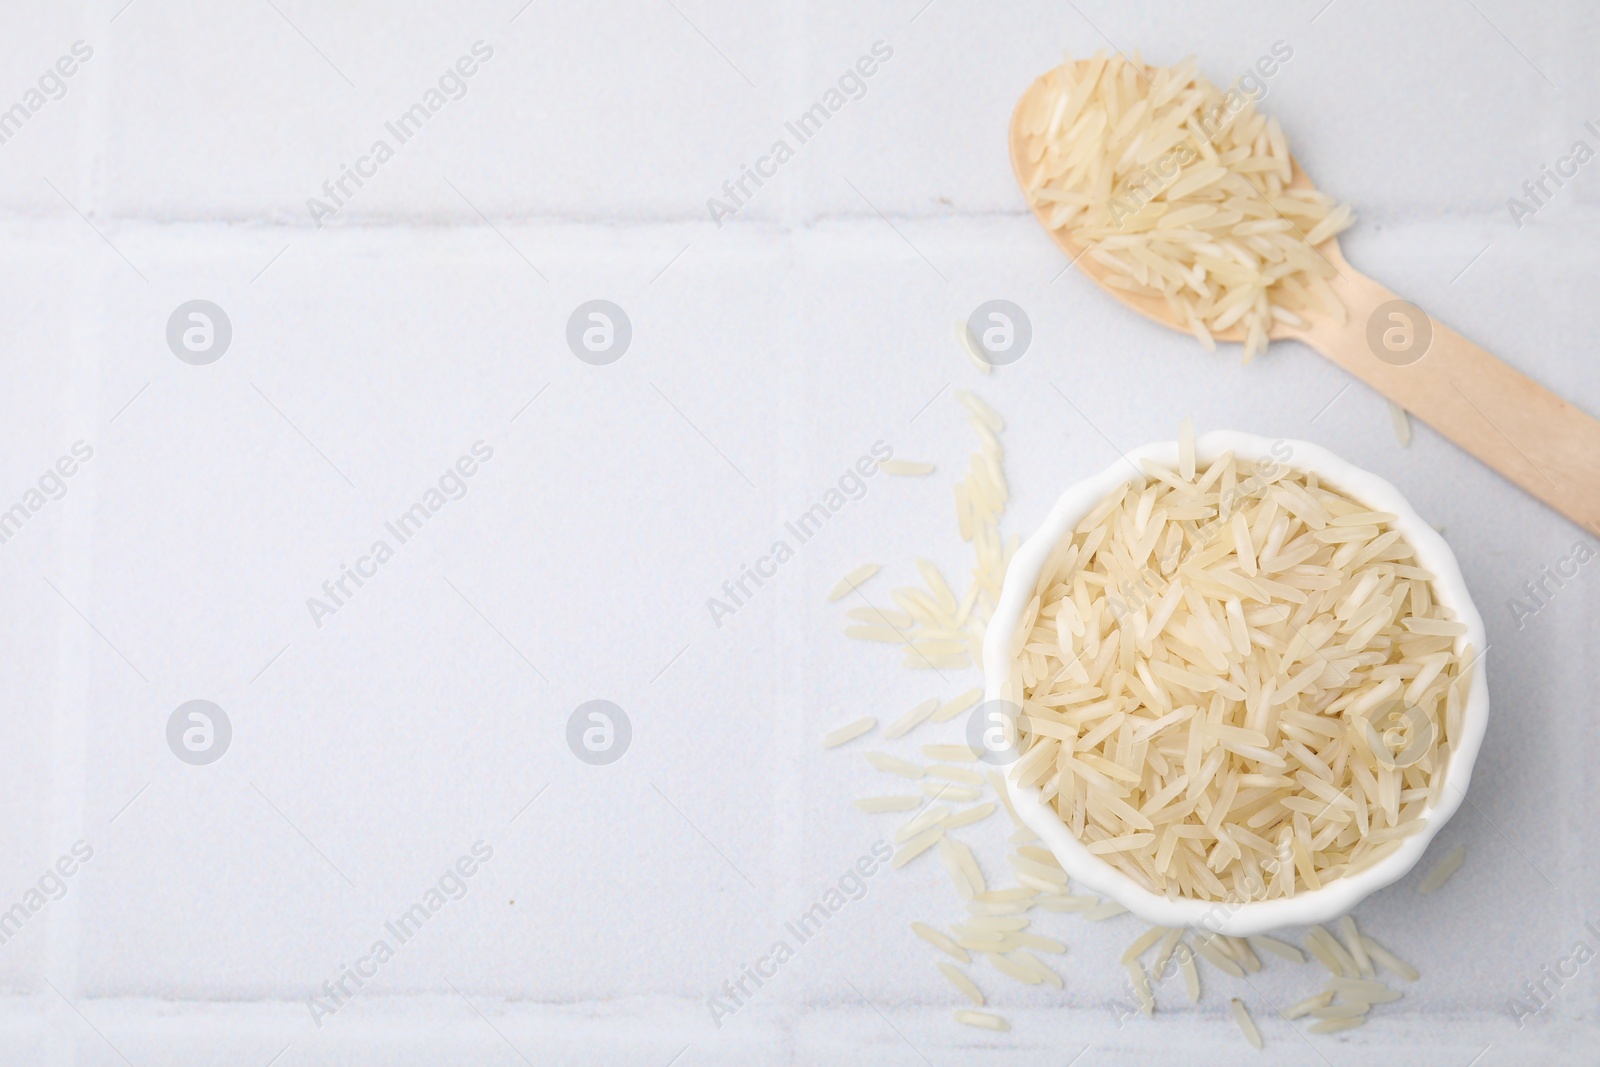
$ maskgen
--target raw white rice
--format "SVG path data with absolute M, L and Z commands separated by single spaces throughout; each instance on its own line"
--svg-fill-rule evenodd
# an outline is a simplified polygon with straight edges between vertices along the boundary
M 1124 953 L 1121 959 L 1122 963 L 1126 964 L 1135 960 L 1169 933 L 1168 928 L 1153 926 L 1133 942 Z M 1155 968 L 1159 971 L 1159 965 Z
M 1464 860 L 1466 850 L 1464 845 L 1458 845 L 1433 867 L 1418 886 L 1418 893 L 1431 893 L 1442 887 L 1459 868 Z
M 983 374 L 989 374 L 992 370 L 992 366 L 988 359 L 984 358 L 976 349 L 966 322 L 958 319 L 954 324 L 955 333 L 959 344 L 971 363 Z
M 983 894 L 979 894 L 967 902 L 968 911 L 975 916 L 1014 916 L 1021 915 L 1031 909 L 1031 902 L 1021 901 L 992 903 L 983 898 Z
M 938 842 L 944 832 L 942 827 L 936 826 L 906 841 L 901 849 L 897 850 L 890 862 L 890 866 L 897 869 L 905 865 Z
M 1324 992 L 1308 997 L 1290 1006 L 1281 1013 L 1284 1019 L 1293 1020 L 1305 1015 L 1316 1009 L 1327 1006 L 1332 1001 L 1335 995 L 1334 991 L 1324 991 Z
M 1242 967 L 1220 949 L 1210 936 L 1202 932 L 1195 932 L 1195 950 L 1209 963 L 1235 978 L 1243 978 L 1245 973 Z
M 1193 899 L 1239 901 L 1291 896 L 1375 863 L 1423 825 L 1421 817 L 1436 796 L 1460 723 L 1449 711 L 1463 696 L 1471 650 L 1455 650 L 1465 626 L 1453 619 L 1409 561 L 1414 557 L 1393 521 L 1283 462 L 1241 464 L 1228 452 L 1184 478 L 1185 446 L 1180 442 L 1178 471 L 1145 461 L 1144 474 L 1110 494 L 1058 544 L 1043 569 L 1019 627 L 1007 693 L 1019 695 L 1022 755 L 1007 773 L 1022 785 L 1038 788 L 1065 825 L 1092 851 L 1150 891 Z M 1407 680 L 1424 683 L 1409 704 L 1411 719 L 1397 718 Z
M 1404 994 L 1398 990 L 1391 989 L 1380 982 L 1360 980 L 1343 980 L 1345 985 L 1334 985 L 1341 980 L 1335 979 L 1329 982 L 1329 991 L 1344 997 L 1351 1003 L 1359 1003 L 1369 1008 L 1373 1004 L 1394 1002 L 1402 998 Z
M 874 797 L 857 798 L 854 802 L 858 809 L 870 813 L 881 813 L 913 810 L 922 804 L 922 800 L 915 796 L 880 796 Z
M 1067 875 L 1059 870 L 1037 862 L 1024 856 L 1014 855 L 1008 859 L 1018 875 L 1026 876 L 1036 881 L 1042 880 L 1053 887 L 1065 887 L 1068 881 Z
M 944 840 L 951 843 L 958 864 L 963 873 L 968 884 L 973 888 L 974 898 L 987 891 L 987 882 L 975 857 L 968 846 L 947 836 Z M 947 831 L 951 828 L 947 819 L 944 825 Z
M 952 838 L 944 837 L 939 840 L 938 849 L 941 860 L 955 885 L 960 896 L 967 900 L 972 900 L 978 890 L 971 882 L 955 850 L 956 846 Z
M 1326 985 L 1327 989 L 1338 994 L 1364 1000 L 1391 992 L 1389 987 L 1382 982 L 1371 979 L 1330 978 Z
M 941 723 L 951 719 L 974 706 L 983 696 L 983 688 L 974 688 L 940 706 L 931 718 L 934 723 Z
M 935 928 L 920 922 L 912 922 L 910 927 L 914 933 L 935 947 L 945 952 L 964 964 L 969 963 L 970 958 L 967 952 L 959 947 L 950 937 Z
M 1355 1028 L 1365 1024 L 1367 1017 L 1364 1013 L 1350 1018 L 1330 1019 L 1317 1022 L 1308 1027 L 1309 1032 L 1319 1034 L 1328 1034 Z
M 1312 925 L 1306 935 L 1306 944 L 1315 954 L 1318 947 L 1324 952 L 1317 957 L 1337 976 L 1352 978 L 1360 977 L 1359 969 L 1353 957 L 1345 947 L 1324 928 L 1320 925 Z
M 1173 952 L 1178 948 L 1183 932 L 1183 928 L 1173 928 L 1168 930 L 1160 943 L 1152 969 L 1157 974 L 1164 974 L 1166 965 L 1170 959 Z M 1181 950 L 1188 952 L 1188 946 L 1184 945 Z
M 864 564 L 849 572 L 833 587 L 828 596 L 830 602 L 839 600 L 876 574 L 882 569 L 880 564 Z
M 1388 407 L 1395 436 L 1401 447 L 1408 447 L 1412 439 L 1412 431 L 1408 413 L 1405 409 L 1392 400 L 1388 400 Z
M 879 468 L 885 473 L 898 476 L 912 476 L 925 475 L 933 472 L 936 468 L 932 463 L 900 459 L 892 459 L 879 462 Z
M 996 809 L 994 802 L 989 801 L 955 813 L 945 818 L 943 823 L 947 829 L 954 829 L 973 824 L 989 817 Z
M 848 609 L 846 613 L 847 617 L 870 625 L 902 629 L 912 625 L 912 619 L 908 613 L 890 609 L 883 609 L 876 606 L 868 606 Z
M 1018 931 L 1012 934 L 1013 940 L 1025 947 L 1049 953 L 1060 954 L 1066 952 L 1066 947 L 1064 943 L 1034 933 Z
M 922 792 L 931 800 L 946 800 L 960 802 L 966 793 L 973 791 L 975 786 L 957 784 L 949 781 L 941 780 L 936 776 L 930 774 L 925 777 L 921 786 Z
M 1262 965 L 1246 939 L 1234 937 L 1223 937 L 1222 941 L 1230 947 L 1233 957 L 1241 963 L 1247 973 L 1254 973 L 1262 970 Z
M 1057 990 L 1064 989 L 1064 981 L 1055 971 L 1024 948 L 1016 948 L 1011 953 L 1011 958 L 1027 968 L 1031 969 L 1042 982 L 1054 986 Z M 1020 940 L 1021 935 L 1014 934 L 1012 940 Z
M 1033 968 L 1012 959 L 1005 955 L 992 951 L 987 954 L 990 963 L 1003 973 L 1017 981 L 1029 985 L 1039 985 L 1045 980 Z
M 1164 300 L 1174 316 L 1210 349 L 1213 336 L 1234 328 L 1244 341 L 1245 359 L 1263 350 L 1274 324 L 1300 325 L 1314 315 L 1345 321 L 1345 310 L 1326 282 L 1338 272 L 1315 247 L 1351 224 L 1351 211 L 1315 189 L 1293 184 L 1293 163 L 1279 123 L 1259 113 L 1248 93 L 1237 111 L 1229 111 L 1222 92 L 1198 72 L 1193 58 L 1173 68 L 1150 67 L 1139 59 L 1099 54 L 1088 60 L 1070 60 L 1047 74 L 1019 123 L 1024 145 L 1019 170 L 1025 194 L 1048 228 L 1066 231 L 1116 287 Z
M 1289 944 L 1275 938 L 1263 935 L 1257 935 L 1248 939 L 1251 944 L 1296 964 L 1301 964 L 1305 962 L 1304 954 L 1300 950 Z
M 969 977 L 958 968 L 952 964 L 941 962 L 937 965 L 940 972 L 954 985 L 975 1004 L 981 1007 L 985 1004 L 985 999 L 980 989 L 971 981 Z
M 1048 895 L 1041 895 L 1035 903 L 1036 906 L 1047 911 L 1066 912 L 1088 912 L 1101 905 L 1101 901 L 1097 897 L 1081 895 L 1052 893 Z
M 1239 998 L 1232 998 L 1231 1003 L 1233 1016 L 1239 1028 L 1252 1046 L 1259 1050 L 1263 1048 L 1263 1042 L 1259 1031 L 1245 1006 Z
M 825 735 L 823 741 L 823 747 L 828 748 L 833 748 L 860 737 L 874 729 L 878 721 L 872 717 L 864 717 L 855 721 L 836 728 Z
M 1009 792 L 1005 785 L 1003 775 L 998 770 L 992 770 L 987 773 L 987 779 L 990 785 L 995 791 L 1001 803 L 1014 825 L 1020 829 L 1026 828 L 1010 799 Z
M 961 785 L 949 782 L 933 781 L 924 781 L 922 788 L 924 793 L 932 799 L 943 799 L 958 802 L 966 802 L 979 799 L 983 795 L 980 787 Z
M 1012 808 L 1002 772 L 989 770 L 986 783 L 996 791 L 996 800 L 981 799 L 985 776 L 970 768 L 939 764 L 926 768 L 877 750 L 864 755 L 876 769 L 919 781 L 924 798 L 912 795 L 857 798 L 856 807 L 867 812 L 916 812 L 894 836 L 901 845 L 890 865 L 901 866 L 930 848 L 938 847 L 941 863 L 964 901 L 968 921 L 952 926 L 955 936 L 924 923 L 911 923 L 912 932 L 961 964 L 971 964 L 973 953 L 982 953 L 1003 973 L 1025 984 L 1065 987 L 1059 975 L 1033 953 L 1063 953 L 1063 942 L 1031 931 L 1028 913 L 1076 912 L 1097 921 L 1125 913 L 1115 902 L 1069 891 L 1069 879 L 1054 856 L 1020 820 Z M 963 536 L 973 543 L 979 562 L 965 593 L 957 596 L 936 568 L 919 560 L 925 588 L 897 591 L 895 609 L 853 608 L 847 613 L 876 639 L 885 639 L 881 631 L 903 630 L 915 645 L 946 639 L 950 628 L 970 627 L 972 662 L 1014 543 L 1002 545 L 996 521 L 1004 502 L 1003 484 L 985 466 L 999 460 L 998 441 L 992 436 L 1005 425 L 998 415 L 971 394 L 957 394 L 985 443 L 969 468 L 966 494 L 957 493 Z M 1417 980 L 1416 971 L 1346 921 L 1339 926 L 1345 945 L 1318 926 L 1305 935 L 1306 949 L 1332 973 L 1325 990 L 1284 1010 L 1287 1020 L 1315 1013 L 1312 1032 L 1329 1033 L 1363 1024 L 1371 1005 L 1392 1002 L 1403 995 L 1370 976 L 1377 965 L 1407 980 Z M 1153 1013 L 1155 1005 L 1151 974 L 1166 978 L 1174 955 L 1190 1002 L 1198 1004 L 1202 989 L 1191 938 L 1214 966 L 1239 977 L 1262 968 L 1256 950 L 1304 964 L 1307 956 L 1294 946 L 1272 937 L 1232 938 L 1176 929 L 1148 928 L 1125 952 L 1142 1012 Z M 1016 885 L 990 889 L 973 851 L 949 832 L 987 817 L 1002 805 L 1018 829 L 1009 838 L 1017 852 L 1009 857 Z M 1453 645 L 1454 633 L 1407 630 L 1406 641 L 1435 650 L 1416 673 L 1390 672 L 1406 686 L 1409 701 L 1441 685 L 1450 685 L 1446 699 L 1459 717 L 1460 681 L 1449 678 L 1450 657 L 1440 651 Z M 1284 514 L 1317 514 L 1336 536 L 1322 545 L 1361 544 L 1340 538 L 1341 532 L 1363 525 L 1383 525 L 1394 517 L 1365 511 L 1328 511 L 1315 493 L 1298 496 L 1287 486 L 1280 508 Z M 1274 556 L 1291 550 L 1292 540 L 1282 535 L 1275 545 L 1258 536 L 1247 498 L 1217 527 L 1239 556 L 1235 516 L 1243 514 L 1249 553 L 1255 557 L 1258 578 L 1271 571 Z M 924 723 L 949 721 L 976 704 L 985 693 L 976 687 L 946 703 L 926 700 L 896 720 L 885 733 L 897 738 Z M 1292 613 L 1240 599 L 1246 634 L 1271 633 Z M 983 993 L 961 968 L 940 961 L 940 972 L 978 1007 L 986 1004 Z M 1398 560 L 1392 563 L 1396 579 L 1412 582 L 1411 596 L 1428 605 L 1426 572 Z M 990 1011 L 956 1011 L 956 1021 L 995 1030 L 1009 1030 L 1009 1022 Z M 1383 593 L 1375 588 L 1339 601 L 1349 618 L 1360 618 L 1364 604 Z M 1208 640 L 1230 641 L 1235 619 L 1225 603 Z M 1151 677 L 1138 676 L 1152 696 L 1151 680 L 1168 692 L 1178 687 L 1166 670 L 1157 671 L 1139 659 Z M 1174 489 L 1189 466 L 1181 454 L 1177 470 L 1146 474 L 1153 482 Z M 1181 716 L 1155 728 L 1141 727 L 1135 745 L 1159 745 L 1162 728 L 1188 721 Z M 1185 596 L 1175 596 L 1163 630 L 1152 630 L 1152 644 L 1184 614 Z M 1045 706 L 1078 711 L 1106 697 L 1078 692 L 1079 702 Z M 1240 736 L 1208 728 L 1216 747 L 1229 752 Z M 1146 530 L 1160 521 L 1159 489 L 1142 518 Z M 952 757 L 966 746 L 940 744 L 925 751 L 929 757 Z M 1261 1034 L 1245 1009 L 1240 1028 L 1256 1044 Z M 1294 725 L 1309 721 L 1294 718 L 1295 705 L 1286 701 L 1273 706 Z M 1151 624 L 1158 595 L 1134 623 L 1143 627 Z M 1075 736 L 1082 739 L 1098 723 L 1094 715 L 1088 715 Z M 1183 522 L 1181 503 L 1168 508 L 1168 524 Z M 1198 672 L 1202 664 L 1183 658 L 1175 669 Z M 1325 745 L 1302 739 L 1299 743 L 1316 756 Z M 1400 791 L 1409 805 L 1417 787 L 1408 781 Z M 1138 961 L 1154 947 L 1156 953 L 1148 970 Z M 1191 472 L 1196 482 L 1204 484 L 1208 470 Z M 1120 724 L 1105 734 L 1120 743 Z M 1224 480 L 1220 474 L 1208 487 L 1217 490 Z M 945 803 L 972 805 L 953 812 Z M 1056 609 L 1055 619 L 1065 618 L 1066 605 Z M 1454 852 L 1434 869 L 1449 865 Z M 1098 725 L 1116 714 L 1099 715 Z M 1310 658 L 1310 642 L 1300 657 Z M 1243 1004 L 1232 1006 L 1237 1019 Z M 1229 476 L 1238 487 L 1238 471 Z M 1458 717 L 1446 726 L 1460 727 Z
M 1417 981 L 1420 976 L 1416 969 L 1370 937 L 1362 934 L 1362 945 L 1373 960 L 1396 975 L 1408 981 Z
M 996 433 L 1003 431 L 1006 425 L 1004 419 L 980 397 L 970 391 L 962 390 L 955 393 L 956 398 L 968 411 L 989 429 Z
M 917 779 L 924 777 L 925 772 L 923 767 L 908 762 L 878 751 L 870 751 L 865 754 L 865 758 L 878 770 L 908 778 Z
M 1013 887 L 1008 889 L 987 891 L 981 899 L 987 903 L 1003 903 L 1025 901 L 1037 895 L 1035 891 L 1030 889 Z
M 1351 1018 L 1365 1015 L 1370 1008 L 1370 1004 L 1359 1002 L 1335 1004 L 1314 1008 L 1309 1013 L 1313 1018 L 1322 1019 L 1336 1019 Z
M 897 829 L 893 836 L 896 842 L 905 842 L 938 823 L 949 813 L 949 809 L 941 805 L 933 804 L 925 808 Z
M 1028 845 L 1016 849 L 1017 854 L 1027 858 L 1065 877 L 1065 872 L 1055 854 L 1042 846 Z
M 1359 962 L 1351 951 L 1334 934 L 1319 926 L 1311 928 L 1326 940 L 1324 942 L 1339 961 L 1346 978 L 1372 977 L 1375 973 L 1370 966 L 1364 972 Z M 1354 935 L 1359 937 L 1359 931 Z
M 1178 957 L 1184 980 L 1187 994 L 1191 1003 L 1198 1003 L 1201 993 L 1200 980 L 1193 951 L 1188 951 L 1189 947 L 1185 941 L 1179 948 Z
M 1141 964 L 1135 959 L 1123 961 L 1133 983 L 1133 988 L 1140 1003 L 1141 1011 L 1147 1016 L 1152 1015 L 1155 1007 L 1154 995 L 1149 978 Z
M 991 932 L 974 932 L 955 927 L 957 944 L 976 953 L 988 954 L 1010 946 L 1010 941 L 1005 935 Z
M 1002 470 L 1003 453 L 991 424 L 1000 420 L 989 410 L 987 416 L 963 400 L 971 414 L 969 420 L 982 441 L 956 491 L 958 524 L 963 539 L 973 544 L 977 565 L 965 593 L 958 598 L 936 565 L 925 559 L 917 561 L 925 586 L 897 588 L 889 593 L 906 625 L 897 616 L 891 624 L 846 627 L 847 636 L 905 647 L 904 665 L 913 669 L 954 670 L 981 663 L 984 630 L 1000 593 L 1006 566 L 1019 541 L 1015 537 L 1002 539 L 998 519 L 1010 495 Z M 945 722 L 981 699 L 982 689 L 975 689 L 940 708 L 932 717 L 934 722 Z
M 1344 938 L 1343 944 L 1354 961 L 1357 969 L 1362 977 L 1369 979 L 1375 977 L 1375 969 L 1361 942 L 1360 932 L 1353 917 L 1346 915 L 1340 919 L 1340 930 Z
M 1308 935 L 1305 940 L 1306 949 L 1334 976 L 1343 976 L 1344 972 L 1337 959 L 1321 940 Z
M 927 719 L 941 706 L 937 699 L 929 699 L 917 705 L 891 724 L 886 730 L 886 736 L 892 739 L 901 737 L 919 725 Z

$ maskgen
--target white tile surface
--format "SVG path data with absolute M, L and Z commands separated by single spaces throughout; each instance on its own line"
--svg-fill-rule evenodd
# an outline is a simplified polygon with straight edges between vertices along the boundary
M 81 149 L 95 100 L 104 92 L 106 67 L 101 26 L 84 15 L 77 5 L 44 5 L 8 12 L 6 37 L 0 43 L 0 68 L 6 72 L 0 92 L 0 138 L 0 204 L 7 210 L 33 215 L 71 210 L 62 200 L 81 204 L 86 201 L 89 157 Z
M 1505 603 L 1580 534 L 1425 428 L 1401 451 L 1381 399 L 1305 349 L 1284 344 L 1248 368 L 1123 313 L 1071 271 L 1018 205 L 1002 149 L 1012 101 L 1063 49 L 1140 48 L 1152 59 L 1197 52 L 1223 78 L 1281 38 L 1296 48 L 1271 96 L 1309 169 L 1365 219 L 1344 243 L 1351 261 L 1586 409 L 1600 412 L 1593 164 L 1519 230 L 1503 204 L 1597 112 L 1590 11 L 1568 3 L 1531 15 L 1506 4 L 1071 6 L 669 4 L 575 10 L 543 3 L 213 6 L 139 0 L 16 15 L 0 45 L 6 102 L 80 37 L 96 56 L 0 153 L 4 390 L 0 395 L 0 487 L 7 505 L 80 438 L 96 451 L 66 490 L 1 548 L 0 689 L 14 714 L 0 765 L 0 911 L 80 837 L 95 857 L 0 955 L 0 1064 L 319 1063 L 1059 1063 L 1236 1062 L 1243 1048 L 1224 1007 L 1233 991 L 1252 1003 L 1275 1063 L 1465 1064 L 1588 1062 L 1597 992 L 1587 971 L 1521 1031 L 1505 1002 L 1580 937 L 1591 906 L 1596 584 L 1588 569 L 1519 629 Z M 975 674 L 904 671 L 884 649 L 846 640 L 825 591 L 858 562 L 887 565 L 864 593 L 879 598 L 925 554 L 955 578 L 970 566 L 953 526 L 948 485 L 971 448 L 952 390 L 975 388 L 1008 418 L 1009 531 L 1027 532 L 1062 488 L 1140 442 L 1170 436 L 1179 419 L 1318 441 L 1394 481 L 1449 537 L 1488 622 L 1494 718 L 1468 806 L 1434 849 L 1466 843 L 1469 863 L 1439 896 L 1417 897 L 1414 877 L 1362 906 L 1361 922 L 1425 972 L 1406 1000 L 1362 1031 L 1309 1045 L 1269 1011 L 1315 986 L 1313 973 L 1271 965 L 1249 988 L 1212 975 L 1200 1010 L 1167 995 L 1155 1023 L 1114 1021 L 1133 920 L 1040 919 L 1066 942 L 1066 990 L 1028 989 L 973 971 L 1015 1030 L 994 1036 L 949 1021 L 957 998 L 906 924 L 959 914 L 934 857 L 881 874 L 735 1016 L 714 1027 L 706 1003 L 900 820 L 855 812 L 850 797 L 896 790 L 850 747 L 818 751 L 827 728 L 977 685 Z M 876 478 L 718 627 L 706 605 L 878 441 L 940 469 L 924 479 Z M 480 37 L 495 57 L 320 231 L 304 202 Z M 895 50 L 866 87 L 720 229 L 704 204 L 881 38 Z M 349 1004 L 318 1028 L 305 1004 L 481 839 L 495 854 Z M 306 605 L 480 439 L 494 457 L 320 627 Z M 1028 309 L 1035 347 L 1017 366 L 980 378 L 954 344 L 951 324 L 997 295 Z M 220 763 L 188 767 L 166 748 L 167 716 L 194 697 L 226 708 L 235 737 Z M 568 715 L 596 697 L 627 710 L 633 747 L 613 766 L 585 766 L 566 749 Z M 564 339 L 573 308 L 600 297 L 626 309 L 633 343 L 612 366 L 580 363 Z M 200 297 L 226 309 L 234 339 L 214 365 L 180 363 L 164 339 L 173 308 Z M 992 876 L 1003 871 L 1003 816 L 968 832 Z
M 367 154 L 380 139 L 395 152 L 337 213 L 339 224 L 415 216 L 475 221 L 474 207 L 487 213 L 591 218 L 702 218 L 703 201 L 740 162 L 738 155 L 768 123 L 762 114 L 778 89 L 783 23 L 723 2 L 575 10 L 536 2 L 515 18 L 521 3 L 354 5 L 336 11 L 307 4 L 251 5 L 218 13 L 202 2 L 136 6 L 119 21 L 115 57 L 121 89 L 107 105 L 114 135 L 107 149 L 106 203 L 115 212 L 162 218 L 272 218 L 309 226 L 307 200 Z M 399 117 L 420 101 L 432 110 L 420 132 L 402 139 Z M 469 78 L 449 74 L 463 55 L 481 61 Z

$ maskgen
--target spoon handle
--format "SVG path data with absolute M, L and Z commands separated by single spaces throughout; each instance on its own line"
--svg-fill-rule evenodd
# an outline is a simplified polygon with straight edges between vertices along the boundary
M 1378 283 L 1352 270 L 1340 257 L 1340 276 L 1329 282 L 1349 310 L 1345 324 L 1326 317 L 1291 333 L 1420 419 L 1496 471 L 1580 525 L 1600 534 L 1600 422 L 1398 297 Z

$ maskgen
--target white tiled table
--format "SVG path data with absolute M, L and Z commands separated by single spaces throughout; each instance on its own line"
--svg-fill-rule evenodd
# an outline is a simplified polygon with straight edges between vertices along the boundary
M 906 673 L 878 648 L 847 641 L 825 590 L 858 561 L 883 560 L 897 583 L 920 553 L 964 574 L 947 487 L 972 445 L 950 388 L 975 388 L 1008 417 L 1009 530 L 1026 533 L 1064 486 L 1180 421 L 1316 440 L 1395 481 L 1452 542 L 1489 624 L 1494 719 L 1468 806 L 1438 842 L 1470 849 L 1463 873 L 1434 898 L 1402 883 L 1361 908 L 1362 921 L 1425 971 L 1409 997 L 1361 1031 L 1308 1044 L 1268 1013 L 1315 977 L 1271 966 L 1248 991 L 1276 1064 L 1593 1063 L 1595 980 L 1587 969 L 1521 1031 L 1505 1005 L 1594 918 L 1594 629 L 1600 594 L 1591 566 L 1519 630 L 1505 602 L 1581 535 L 1421 426 L 1409 451 L 1395 445 L 1383 400 L 1302 348 L 1282 344 L 1249 368 L 1130 317 L 1073 273 L 1018 205 L 1002 140 L 1014 97 L 1061 53 L 1114 45 L 1169 63 L 1193 51 L 1224 81 L 1282 40 L 1294 48 L 1267 101 L 1319 183 L 1358 206 L 1349 259 L 1590 411 L 1600 411 L 1593 338 L 1600 332 L 1600 170 L 1592 163 L 1519 230 L 1504 203 L 1600 117 L 1599 14 L 1575 2 L 1526 11 L 1501 0 L 1167 5 L 780 4 L 345 3 L 98 0 L 11 11 L 0 43 L 2 109 L 82 39 L 94 54 L 0 151 L 5 387 L 0 397 L 0 509 L 81 439 L 94 457 L 0 549 L 0 684 L 11 732 L 0 754 L 0 910 L 11 905 L 78 839 L 94 856 L 0 953 L 0 1064 L 547 1064 L 1062 1063 L 1249 1062 L 1217 980 L 1199 1012 L 1167 1002 L 1155 1022 L 1115 1026 L 1121 954 L 1137 923 L 1041 922 L 1067 940 L 1065 995 L 983 977 L 1015 1030 L 996 1037 L 951 1023 L 955 997 L 906 923 L 954 918 L 957 902 L 931 860 L 880 876 L 735 1017 L 714 1028 L 706 1001 L 890 828 L 847 805 L 882 785 L 856 754 L 818 751 L 825 728 L 975 684 Z M 933 479 L 876 479 L 737 614 L 714 627 L 705 604 L 877 440 L 941 466 Z M 349 1004 L 317 1028 L 305 1004 L 481 838 L 494 855 Z M 705 204 L 880 40 L 893 51 L 854 99 L 721 228 Z M 305 606 L 480 439 L 493 459 L 320 628 Z M 320 230 L 306 205 L 481 39 L 494 54 Z M 954 346 L 950 324 L 995 295 L 1028 309 L 1036 340 L 1023 362 L 981 379 Z M 634 741 L 620 763 L 587 767 L 566 749 L 567 715 L 596 697 L 627 709 Z M 625 307 L 635 338 L 619 363 L 590 367 L 566 349 L 568 314 L 596 296 Z M 220 763 L 192 768 L 166 748 L 167 716 L 196 697 L 227 709 L 234 740 Z M 234 338 L 220 362 L 190 367 L 167 350 L 167 316 L 194 297 L 225 308 Z M 997 820 L 967 836 L 998 864 Z

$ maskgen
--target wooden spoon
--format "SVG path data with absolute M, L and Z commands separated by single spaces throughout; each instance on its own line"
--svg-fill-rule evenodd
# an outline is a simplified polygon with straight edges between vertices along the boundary
M 1346 322 L 1302 312 L 1307 325 L 1294 327 L 1275 322 L 1269 338 L 1302 341 L 1414 415 L 1484 463 L 1574 521 L 1600 533 L 1600 422 L 1351 268 L 1332 237 L 1316 248 L 1338 271 L 1327 283 L 1348 310 Z M 1089 255 L 1063 229 L 1051 230 L 1037 205 L 1032 210 L 1056 243 L 1081 270 L 1124 304 L 1151 319 L 1188 334 L 1187 325 L 1176 318 L 1165 300 L 1109 285 L 1110 269 Z M 1043 76 L 1031 85 L 1014 111 L 1009 138 L 1013 170 L 1025 194 L 1031 170 L 1021 120 L 1047 86 Z M 1237 326 L 1215 334 L 1219 340 L 1243 341 L 1243 331 Z M 1309 180 L 1295 164 L 1293 185 L 1310 186 Z

